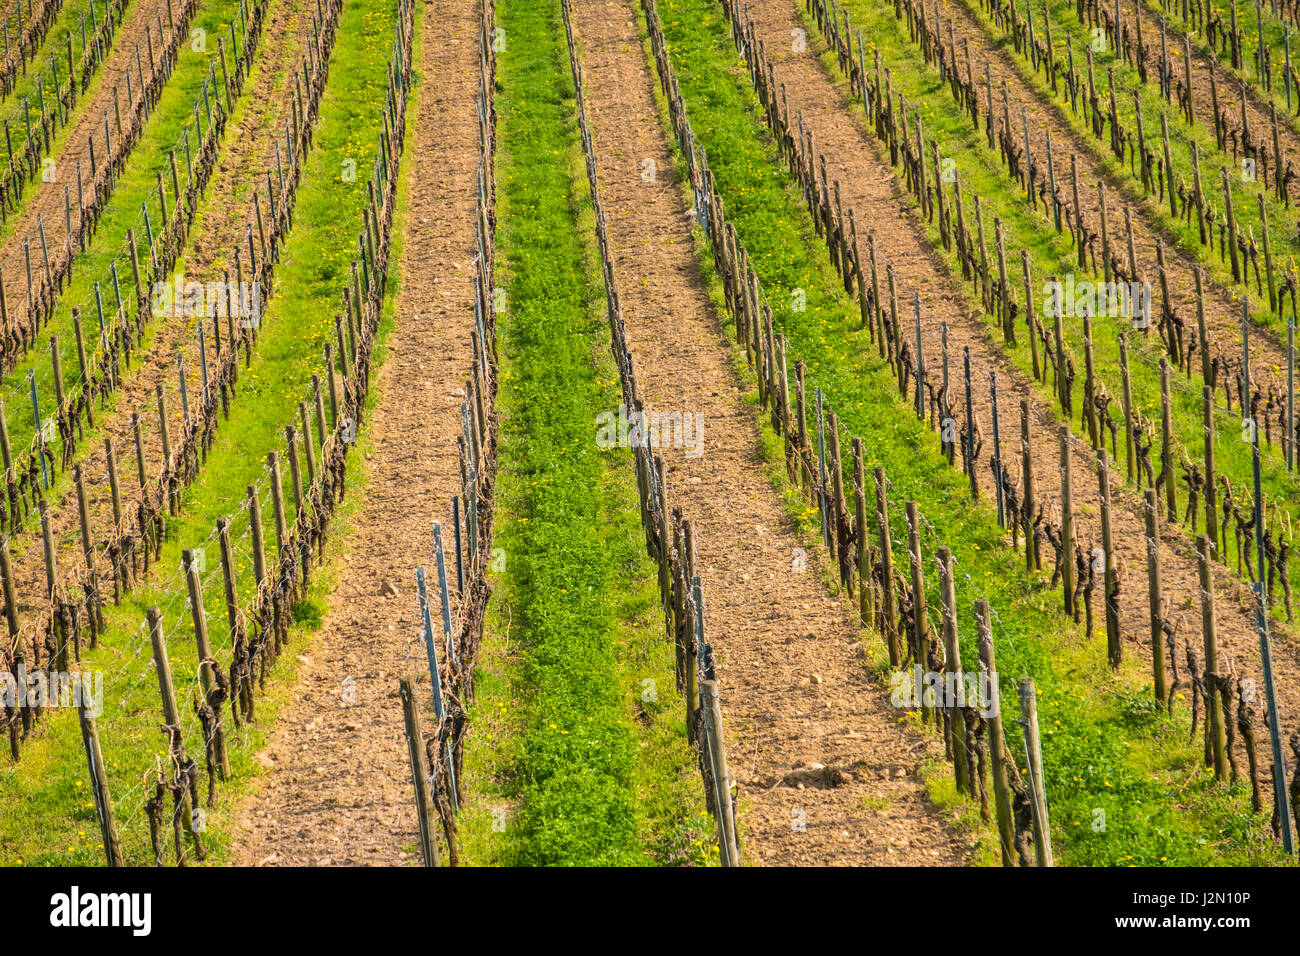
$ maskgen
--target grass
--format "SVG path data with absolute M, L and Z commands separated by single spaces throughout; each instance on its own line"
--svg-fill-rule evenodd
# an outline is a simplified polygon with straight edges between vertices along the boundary
M 1027 674 L 1037 681 L 1047 784 L 1059 862 L 1075 865 L 1150 865 L 1276 862 L 1280 857 L 1265 834 L 1268 816 L 1251 817 L 1245 789 L 1218 786 L 1205 776 L 1197 750 L 1186 745 L 1186 713 L 1169 720 L 1157 715 L 1138 727 L 1120 720 L 1128 702 L 1149 692 L 1149 678 L 1130 661 L 1117 676 L 1109 673 L 1101 637 L 1090 642 L 1057 611 L 1057 596 L 1040 576 L 1024 573 L 1021 558 L 1006 545 L 987 504 L 971 507 L 962 476 L 945 465 L 935 438 L 898 398 L 888 367 L 877 361 L 858 323 L 856 305 L 844 293 L 814 237 L 812 226 L 764 128 L 755 96 L 732 48 L 720 8 L 708 0 L 667 0 L 660 11 L 683 96 L 738 235 L 747 246 L 792 355 L 807 362 L 811 384 L 821 387 L 848 430 L 864 438 L 869 467 L 880 461 L 889 469 L 894 534 L 904 528 L 901 502 L 917 499 L 926 518 L 922 534 L 925 554 L 945 543 L 956 555 L 959 620 L 965 659 L 974 660 L 972 604 L 978 597 L 990 601 L 1005 703 L 1016 698 L 1007 681 Z M 1009 744 L 1023 766 L 1023 747 L 1008 711 Z M 790 289 L 806 290 L 807 311 L 792 312 Z M 1089 824 L 1098 808 L 1106 813 L 1106 831 L 1094 831 Z
M 580 166 L 573 90 L 564 51 L 559 4 L 548 0 L 520 0 L 497 10 L 511 47 L 499 60 L 500 120 L 498 263 L 509 303 L 500 325 L 502 348 L 500 407 L 503 423 L 496 528 L 507 565 L 494 597 L 467 757 L 466 783 L 477 792 L 465 816 L 466 856 L 472 862 L 529 865 L 624 865 L 716 860 L 716 849 L 705 845 L 711 826 L 702 813 L 702 787 L 684 736 L 684 703 L 675 691 L 672 647 L 664 635 L 654 567 L 645 554 L 631 456 L 626 450 L 602 452 L 595 443 L 595 417 L 620 401 L 608 337 L 594 243 L 594 221 Z M 511 655 L 499 643 L 508 621 Z
M 197 662 L 179 569 L 181 547 L 204 547 L 209 553 L 204 591 L 209 620 L 225 622 L 220 600 L 219 564 L 210 536 L 217 517 L 233 515 L 237 529 L 246 485 L 264 483 L 262 454 L 279 446 L 281 429 L 289 421 L 312 373 L 321 371 L 321 345 L 332 333 L 333 305 L 352 255 L 366 197 L 366 182 L 342 179 L 342 160 L 354 158 L 358 169 L 368 169 L 377 151 L 397 7 L 395 0 L 379 4 L 348 4 L 343 12 L 312 153 L 306 159 L 293 230 L 285 244 L 276 296 L 268 305 L 252 367 L 242 373 L 230 420 L 219 432 L 199 480 L 185 493 L 181 516 L 169 522 L 169 536 L 152 578 L 140 584 L 120 608 L 107 607 L 108 635 L 99 651 L 83 657 L 83 667 L 105 672 L 105 714 L 99 726 L 129 863 L 150 859 L 139 785 L 163 750 L 157 691 L 138 626 L 148 605 L 162 607 L 189 754 L 202 755 L 200 730 L 188 702 L 195 685 Z M 0 814 L 0 861 L 46 864 L 93 863 L 101 859 L 94 813 L 85 797 L 84 760 L 72 715 L 62 711 L 42 718 L 38 739 L 29 742 L 19 763 L 2 769 L 4 814 Z M 255 771 L 253 756 L 285 695 L 281 688 L 293 679 L 297 643 L 280 660 L 268 697 L 258 700 L 258 725 L 235 733 L 231 750 L 234 785 L 223 789 L 218 809 L 209 816 L 208 837 L 216 863 L 228 858 L 229 824 L 241 790 Z M 330 585 L 328 570 L 295 609 L 296 635 L 319 622 Z M 240 604 L 246 607 L 253 585 L 247 539 L 234 532 Z M 219 660 L 229 658 L 228 634 L 214 623 L 213 649 Z M 289 521 L 294 520 L 292 497 L 288 498 Z M 274 539 L 267 515 L 268 544 Z

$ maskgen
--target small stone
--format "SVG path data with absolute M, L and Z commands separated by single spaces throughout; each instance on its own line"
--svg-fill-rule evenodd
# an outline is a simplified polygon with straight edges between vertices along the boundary
M 386 579 L 382 581 L 379 591 L 380 595 L 386 597 L 396 597 L 398 593 L 396 587 L 388 580 Z

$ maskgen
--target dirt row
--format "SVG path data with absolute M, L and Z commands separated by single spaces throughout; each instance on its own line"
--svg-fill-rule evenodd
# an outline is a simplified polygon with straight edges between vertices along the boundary
M 364 501 L 339 562 L 338 580 L 324 622 L 300 657 L 299 678 L 258 759 L 265 771 L 238 814 L 233 859 L 240 865 L 401 865 L 407 861 L 406 847 L 419 841 L 397 686 L 402 674 L 424 670 L 414 583 L 416 566 L 430 566 L 433 520 L 450 521 L 450 497 L 459 491 L 457 445 L 462 387 L 471 354 L 478 125 L 476 121 L 478 6 L 473 0 L 429 0 L 423 5 L 418 85 L 399 288 L 387 357 L 377 376 L 377 404 L 365 429 L 373 449 L 366 455 Z M 340 683 L 349 676 L 355 683 L 355 703 L 343 707 Z
M 849 105 L 818 62 L 816 49 L 803 54 L 790 54 L 787 39 L 801 23 L 791 0 L 753 0 L 746 6 L 773 61 L 777 83 L 785 83 L 791 111 L 800 110 L 825 157 L 830 178 L 839 181 L 845 209 L 853 209 L 857 223 L 874 223 L 878 255 L 893 265 L 901 283 L 900 299 L 915 288 L 921 295 L 923 332 L 927 341 L 939 343 L 942 323 L 947 323 L 950 355 L 959 356 L 969 347 L 974 373 L 974 411 L 987 446 L 978 468 L 981 494 L 990 501 L 995 491 L 988 459 L 991 446 L 991 400 L 987 371 L 998 371 L 1000 426 L 1003 436 L 1019 435 L 1019 398 L 1030 399 L 1033 440 L 1030 447 L 1039 499 L 1054 519 L 1059 519 L 1060 471 L 1056 420 L 1049 404 L 1039 398 L 1031 382 L 1005 355 L 964 300 L 959 280 L 929 245 L 900 182 L 862 120 L 859 108 Z M 1129 487 L 1116 487 L 1112 470 L 1113 542 L 1120 573 L 1120 622 L 1127 646 L 1150 658 L 1145 537 L 1141 502 Z M 1176 621 L 1178 641 L 1200 642 L 1199 588 L 1194 554 L 1187 536 L 1178 528 L 1162 523 L 1166 612 Z M 1221 567 L 1214 572 L 1221 654 L 1235 662 L 1238 672 L 1259 677 L 1258 650 L 1247 588 Z M 1071 441 L 1077 541 L 1100 546 L 1100 497 L 1094 454 L 1085 441 Z M 1284 716 L 1295 714 L 1300 703 L 1300 652 L 1288 633 L 1280 633 L 1274 657 L 1280 711 Z M 1093 640 L 1105 640 L 1100 583 L 1094 597 L 1098 623 Z M 1016 441 L 1003 451 L 1008 458 L 1019 449 Z M 1180 654 L 1179 673 L 1187 674 Z
M 617 257 L 622 302 L 647 408 L 702 414 L 706 431 L 704 456 L 691 458 L 680 448 L 663 449 L 669 500 L 694 522 L 710 635 L 718 657 L 730 769 L 739 784 L 740 830 L 747 863 L 770 865 L 961 864 L 970 850 L 930 804 L 916 770 L 926 759 L 943 757 L 936 741 L 908 733 L 865 668 L 857 629 L 840 601 L 829 595 L 813 569 L 796 571 L 798 539 L 764 470 L 754 413 L 731 366 L 730 349 L 692 253 L 691 222 L 654 101 L 655 83 L 639 42 L 633 0 L 607 4 L 577 3 L 573 11 L 612 247 Z M 656 163 L 658 181 L 647 185 L 639 175 L 645 158 Z M 821 767 L 844 770 L 831 786 Z

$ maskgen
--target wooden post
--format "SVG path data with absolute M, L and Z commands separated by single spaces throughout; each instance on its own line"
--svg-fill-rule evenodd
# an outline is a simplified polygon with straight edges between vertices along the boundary
M 25 654 L 20 636 L 17 608 L 16 588 L 12 572 L 12 563 L 8 538 L 3 536 L 0 540 L 0 585 L 3 589 L 4 602 L 4 613 L 8 636 L 13 652 L 13 663 L 16 669 L 24 666 Z M 21 708 L 22 725 L 24 734 L 30 733 L 34 719 L 30 705 Z
M 987 700 L 981 702 L 984 706 L 983 711 L 988 727 L 988 741 L 997 820 L 1001 848 L 1002 866 L 1016 866 L 1016 855 L 1014 847 L 1015 831 L 1010 790 L 1007 777 L 1007 757 L 1003 732 L 1000 702 L 1000 687 L 996 667 L 990 620 L 990 609 L 987 601 L 981 598 L 975 602 L 974 611 L 977 629 L 979 658 L 988 694 Z
M 882 611 L 884 636 L 889 650 L 891 666 L 896 669 L 901 666 L 903 656 L 899 644 L 894 606 L 892 544 L 890 535 L 885 473 L 883 466 L 877 465 L 874 470 L 876 497 L 877 529 L 882 568 Z
M 1071 384 L 1064 373 L 1066 368 L 1065 344 L 1063 326 L 1063 313 L 1064 309 L 1063 292 L 1057 277 L 1053 276 L 1049 281 L 1054 291 L 1052 299 L 1053 334 L 1057 359 L 1057 368 L 1055 373 L 1054 382 L 1062 414 L 1068 418 L 1072 417 L 1072 403 Z
M 165 489 L 167 493 L 168 508 L 170 513 L 175 516 L 178 510 L 178 496 L 171 491 L 172 484 L 170 480 L 172 461 L 168 419 L 163 384 L 159 381 L 156 385 L 156 393 L 160 424 L 160 433 L 164 462 L 164 475 L 166 479 Z
M 695 712 L 698 705 L 698 687 L 699 671 L 698 658 L 703 649 L 696 636 L 702 632 L 702 595 L 697 594 L 693 586 L 696 553 L 692 519 L 684 519 L 681 525 L 684 550 L 683 560 L 686 574 L 684 583 L 688 593 L 682 596 L 694 613 L 689 613 L 684 652 L 684 693 L 686 708 L 686 722 L 688 738 L 694 740 L 695 726 Z
M 1179 213 L 1177 205 L 1177 195 L 1172 178 L 1173 165 L 1169 137 L 1167 116 L 1162 108 L 1161 117 L 1161 125 L 1162 141 L 1165 163 L 1165 185 L 1170 207 L 1170 216 L 1176 219 Z
M 1136 474 L 1136 449 L 1133 431 L 1133 406 L 1129 362 L 1127 337 L 1122 332 L 1118 338 L 1120 357 L 1120 366 L 1122 383 L 1122 399 L 1125 428 L 1126 472 L 1127 481 L 1134 482 Z
M 966 459 L 970 491 L 972 500 L 978 500 L 979 494 L 978 481 L 975 462 L 975 423 L 973 405 L 971 367 L 969 346 L 963 346 L 963 370 L 965 391 L 966 421 Z
M 1210 555 L 1210 542 L 1206 535 L 1198 535 L 1197 542 L 1199 585 L 1201 592 L 1202 623 L 1205 663 L 1205 700 L 1208 732 L 1210 736 L 1212 762 L 1216 780 L 1222 781 L 1228 779 L 1229 771 L 1226 755 L 1226 734 L 1220 698 L 1217 688 L 1217 624 Z
M 1033 471 L 1031 425 L 1029 401 L 1026 397 L 1020 400 L 1022 479 L 1021 521 L 1026 543 L 1026 570 L 1032 572 L 1040 566 L 1041 561 L 1034 533 L 1034 524 L 1036 501 L 1036 489 Z
M 106 467 L 110 488 L 113 510 L 115 528 L 121 525 L 122 517 L 122 503 L 114 448 L 111 436 L 105 436 L 104 444 L 106 459 Z
M 225 516 L 218 518 L 216 525 L 223 580 L 223 595 L 226 608 L 229 636 L 232 646 L 237 645 L 239 641 L 239 606 L 236 585 L 236 574 L 229 532 L 229 521 Z M 232 702 L 232 712 L 238 727 L 240 708 L 234 705 L 233 701 L 240 701 L 244 710 L 244 715 L 250 722 L 253 718 L 253 703 L 251 693 L 246 692 L 249 685 L 233 686 L 233 681 L 229 691 Z
M 327 372 L 327 380 L 330 405 L 330 423 L 336 427 L 339 419 L 339 410 L 338 391 L 332 344 L 327 341 L 324 346 L 324 355 Z
M 927 668 L 929 636 L 928 615 L 920 539 L 919 507 L 915 500 L 907 500 L 905 509 L 908 532 L 908 552 L 913 594 L 913 627 L 912 642 L 915 667 L 923 671 Z M 934 710 L 921 703 L 921 713 L 923 720 L 934 719 Z
M 1216 505 L 1214 431 L 1213 422 L 1213 392 L 1207 384 L 1203 389 L 1203 430 L 1205 469 L 1203 497 L 1206 520 L 1206 534 L 1209 538 L 1211 549 L 1217 551 L 1217 540 L 1218 526 Z M 1226 556 L 1219 555 L 1220 560 L 1226 560 Z
M 164 732 L 168 733 L 170 754 L 174 766 L 185 762 L 184 748 L 180 732 L 181 723 L 173 685 L 170 661 L 162 628 L 162 614 L 157 606 L 150 606 L 146 613 L 164 716 Z M 189 789 L 183 787 L 173 792 L 177 811 L 186 829 L 195 842 L 197 855 L 201 860 L 204 854 L 194 827 Z M 178 838 L 176 848 L 179 863 L 184 863 L 184 846 Z
M 1158 523 L 1158 500 L 1155 488 L 1147 488 L 1145 495 L 1144 514 L 1148 569 L 1148 590 L 1150 631 L 1153 661 L 1154 692 L 1157 704 L 1163 707 L 1168 696 L 1167 689 L 1163 627 L 1164 614 L 1163 610 L 1161 556 Z M 1170 653 L 1176 653 L 1175 648 L 1169 648 Z
M 1270 305 L 1270 309 L 1277 312 L 1281 311 L 1277 298 L 1275 281 L 1273 271 L 1271 247 L 1268 221 L 1263 194 L 1259 193 L 1256 197 L 1259 211 L 1264 259 L 1266 282 Z
M 1072 188 L 1075 211 L 1076 235 L 1077 264 L 1080 269 L 1085 268 L 1086 260 L 1086 245 L 1082 240 L 1082 232 L 1080 228 L 1082 221 L 1082 213 L 1077 168 L 1077 155 L 1072 153 L 1071 158 Z
M 55 405 L 54 412 L 52 417 L 56 420 L 63 411 L 65 403 L 65 395 L 58 335 L 51 335 L 50 340 L 52 377 L 55 390 Z M 37 427 L 39 430 L 41 422 L 37 422 Z
M 1038 351 L 1038 338 L 1034 315 L 1030 259 L 1028 251 L 1023 249 L 1021 253 L 1023 277 L 1025 292 L 1024 314 L 1031 353 L 1033 377 L 1037 380 L 1041 379 L 1041 374 Z
M 277 561 L 283 560 L 285 550 L 288 546 L 288 535 L 279 456 L 279 452 L 273 451 L 268 454 L 268 462 L 270 469 L 270 484 L 272 496 L 277 546 L 276 551 Z
M 1236 223 L 1229 180 L 1226 168 L 1221 166 L 1220 170 L 1224 196 L 1227 227 L 1227 241 L 1229 248 L 1231 269 L 1234 281 L 1244 281 L 1244 270 L 1240 267 L 1238 259 Z
M 91 649 L 96 647 L 99 634 L 105 629 L 99 597 L 98 579 L 95 568 L 95 549 L 91 536 L 82 465 L 78 462 L 73 469 L 74 483 L 78 501 L 78 512 L 83 554 L 92 593 L 88 596 L 92 604 L 90 611 Z
M 48 498 L 42 497 L 38 501 L 46 577 L 46 590 L 45 599 L 52 604 L 57 604 L 59 600 L 58 565 L 51 524 Z M 65 672 L 69 671 L 68 646 L 69 636 L 64 629 L 63 615 L 55 613 L 54 618 L 54 636 L 58 669 Z M 77 657 L 79 660 L 79 648 L 77 648 Z
M 1104 183 L 1098 182 L 1097 186 L 1100 221 L 1100 234 L 1102 245 L 1103 271 L 1103 278 L 1108 284 L 1111 280 L 1110 251 L 1107 220 L 1107 209 L 1105 199 Z
M 440 850 L 435 836 L 434 823 L 436 816 L 430 787 L 431 779 L 415 696 L 414 679 L 408 675 L 400 678 L 399 691 L 403 712 L 410 765 L 414 784 L 422 857 L 425 867 L 440 867 Z
M 1208 385 L 1211 379 L 1211 354 L 1208 346 L 1209 341 L 1207 324 L 1204 311 L 1203 270 L 1199 265 L 1193 268 L 1195 293 L 1197 305 L 1198 338 L 1201 361 L 1201 372 L 1203 383 Z
M 1102 545 L 1104 552 L 1104 600 L 1108 646 L 1108 659 L 1112 669 L 1118 669 L 1122 660 L 1122 646 L 1118 612 L 1116 571 L 1113 551 L 1108 456 L 1104 447 L 1099 453 L 1098 472 L 1101 512 Z
M 968 765 L 965 730 L 965 707 L 974 703 L 965 700 L 958 630 L 954 579 L 953 556 L 947 547 L 938 550 L 942 615 L 942 637 L 945 653 L 945 697 L 943 705 L 950 721 L 955 782 L 958 792 L 975 793 L 974 782 L 968 778 Z
M 200 663 L 200 675 L 203 686 L 205 700 L 211 697 L 218 684 L 219 678 L 216 672 L 219 665 L 212 659 L 200 578 L 194 551 L 190 549 L 183 549 L 182 556 L 192 620 L 194 625 L 197 651 Z M 229 778 L 229 763 L 226 748 L 220 706 L 214 709 L 212 735 L 212 744 L 220 779 L 224 781 Z
M 1058 436 L 1062 481 L 1060 497 L 1061 521 L 1062 577 L 1064 593 L 1064 607 L 1067 614 L 1076 614 L 1074 599 L 1075 583 L 1072 480 L 1072 457 L 1070 451 L 1070 426 L 1060 426 Z
M 84 708 L 78 708 L 83 745 L 86 754 L 92 793 L 94 799 L 108 867 L 121 867 L 125 865 L 108 784 L 108 780 L 95 720 L 86 714 Z
M 315 451 L 306 401 L 299 401 L 298 408 L 304 449 L 303 447 L 307 473 L 307 485 L 309 489 L 315 484 Z
M 1036 706 L 1036 692 L 1033 678 L 1022 678 L 1018 685 L 1022 716 L 1022 725 L 1027 753 L 1027 765 L 1031 795 L 1031 811 L 1035 840 L 1036 863 L 1041 867 L 1050 867 L 1054 865 L 1050 837 L 1050 828 L 1044 786 Z
M 839 438 L 838 418 L 833 412 L 828 415 L 828 443 L 830 456 L 831 492 L 833 499 L 830 510 L 835 525 L 831 530 L 831 537 L 835 544 L 834 552 L 839 564 L 841 585 L 847 588 L 850 584 L 852 561 L 848 554 L 848 544 L 844 536 L 847 524 L 847 508 L 844 491 L 842 460 Z
M 999 278 L 1001 294 L 1000 314 L 1002 318 L 1004 340 L 1013 348 L 1016 344 L 1015 327 L 1011 317 L 1010 306 L 1011 302 L 1003 236 L 1001 220 L 995 217 L 995 243 L 998 261 Z
M 1095 371 L 1092 334 L 1091 314 L 1086 311 L 1082 318 L 1085 367 L 1084 418 L 1087 426 L 1092 447 L 1100 452 L 1104 447 L 1104 441 L 1094 399 L 1096 395 L 1095 382 Z
M 1165 495 L 1168 520 L 1177 522 L 1177 485 L 1176 464 L 1174 455 L 1170 390 L 1170 377 L 1169 364 L 1166 358 L 1162 357 L 1160 362 L 1161 378 L 1161 452 L 1162 470 L 1165 476 Z
M 859 618 L 861 626 L 869 626 L 871 619 L 872 582 L 867 535 L 867 506 L 865 496 L 865 475 L 862 438 L 856 436 L 852 441 L 852 446 L 854 465 L 854 489 L 856 508 L 856 543 L 858 576 Z
M 328 436 L 320 378 L 319 374 L 313 374 L 312 379 L 312 384 L 315 414 L 319 445 L 323 457 Z
M 4 476 L 4 481 L 7 487 L 17 479 L 14 469 L 12 451 L 7 424 L 7 417 L 3 400 L 0 400 L 0 454 L 3 458 Z M 12 527 L 15 531 L 19 526 L 21 516 L 18 510 L 18 503 L 16 495 L 10 501 Z
M 715 790 L 720 842 L 724 866 L 740 866 L 739 854 L 731 796 L 731 780 L 726 758 L 720 698 L 716 682 L 712 680 L 701 681 L 702 711 L 715 784 Z
M 90 374 L 79 309 L 75 307 L 72 312 L 75 339 L 80 373 L 84 388 L 90 381 Z M 85 406 L 88 426 L 93 430 L 94 426 L 94 401 L 88 401 Z
M 1291 306 L 1291 317 L 1287 321 L 1287 467 L 1294 472 L 1296 467 L 1296 334 L 1295 293 L 1292 293 Z M 4 408 L 0 405 L 0 416 L 4 415 Z
M 147 482 L 147 476 L 144 456 L 141 421 L 138 413 L 132 413 L 132 420 L 133 433 L 136 456 L 138 479 L 140 489 L 144 489 Z
M 1192 141 L 1193 165 L 1193 197 L 1196 208 L 1198 228 L 1201 245 L 1206 245 L 1208 240 L 1212 245 L 1212 234 L 1207 232 L 1205 208 L 1205 199 L 1201 181 L 1200 168 L 1200 156 L 1198 142 Z M 1196 271 L 1199 273 L 1199 266 Z
M 255 578 L 255 585 L 259 587 L 266 579 L 265 547 L 259 496 L 256 486 L 248 485 L 246 491 L 246 506 L 249 512 L 250 528 L 250 535 Z

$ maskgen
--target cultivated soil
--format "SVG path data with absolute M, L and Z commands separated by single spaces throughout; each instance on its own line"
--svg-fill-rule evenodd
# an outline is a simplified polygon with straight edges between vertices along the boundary
M 472 288 L 478 128 L 474 103 L 478 85 L 476 5 L 457 0 L 431 0 L 424 5 L 417 115 L 414 119 L 404 243 L 393 329 L 386 340 L 389 353 L 376 379 L 376 406 L 365 429 L 372 451 L 366 455 L 364 500 L 345 548 L 324 624 L 301 651 L 298 681 L 258 760 L 264 769 L 238 816 L 233 859 L 240 865 L 402 865 L 418 855 L 418 828 L 398 687 L 401 675 L 422 674 L 421 692 L 427 704 L 429 689 L 415 593 L 415 568 L 432 565 L 432 523 L 450 520 L 450 497 L 459 491 L 457 445 L 462 384 L 471 360 Z M 344 706 L 341 685 L 346 676 L 355 680 L 356 703 Z

